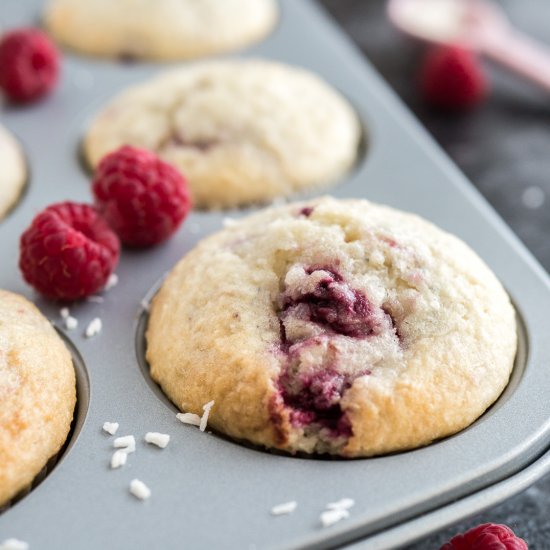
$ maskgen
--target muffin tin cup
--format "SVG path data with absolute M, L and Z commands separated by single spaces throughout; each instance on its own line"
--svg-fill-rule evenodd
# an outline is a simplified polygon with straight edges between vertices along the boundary
M 155 284 L 202 238 L 222 228 L 224 219 L 257 211 L 257 207 L 227 212 L 192 212 L 179 232 L 166 244 L 144 251 L 124 250 L 117 271 L 120 285 L 103 294 L 103 302 L 85 300 L 69 307 L 79 322 L 78 330 L 67 333 L 87 370 L 86 391 L 79 391 L 79 431 L 55 468 L 35 489 L 0 515 L 0 540 L 13 537 L 28 541 L 32 548 L 90 550 L 98 548 L 215 548 L 329 548 L 352 543 L 359 548 L 394 548 L 511 495 L 550 470 L 547 452 L 550 445 L 550 379 L 545 372 L 550 360 L 550 343 L 545 330 L 550 303 L 550 285 L 548 276 L 355 49 L 312 1 L 280 0 L 281 16 L 276 32 L 241 56 L 272 58 L 315 71 L 348 98 L 361 117 L 367 134 L 368 149 L 353 171 L 333 187 L 300 196 L 305 199 L 329 193 L 337 197 L 364 198 L 418 214 L 465 240 L 491 267 L 512 296 L 520 323 L 518 356 L 510 384 L 496 404 L 468 429 L 421 449 L 368 459 L 314 460 L 267 452 L 179 423 L 175 409 L 150 379 L 144 356 L 145 305 L 155 291 Z M 38 211 L 53 202 L 68 200 L 90 202 L 89 176 L 83 171 L 76 151 L 90 117 L 114 94 L 175 65 L 171 64 L 119 63 L 65 53 L 61 87 L 42 103 L 23 109 L 4 108 L 3 124 L 21 139 L 34 178 L 18 207 L 0 225 L 1 272 L 0 287 L 26 295 L 61 328 L 60 305 L 39 297 L 23 281 L 17 269 L 18 237 Z M 119 435 L 135 434 L 138 444 L 123 468 L 111 471 L 112 439 L 100 429 L 105 421 L 120 422 Z M 3 0 L 0 13 L 5 27 L 36 22 L 44 5 L 40 0 Z M 356 500 L 348 518 L 329 528 L 321 528 L 319 517 L 327 504 L 346 496 Z M 171 434 L 169 446 L 162 450 L 144 444 L 143 435 L 150 430 Z M 144 480 L 153 493 L 147 503 L 136 500 L 128 491 L 133 478 Z M 295 499 L 299 506 L 290 516 L 271 517 L 272 506 Z M 83 335 L 87 325 L 96 316 L 103 320 L 103 332 L 89 340 Z
M 58 452 L 49 458 L 46 464 L 34 478 L 30 484 L 22 489 L 13 497 L 8 501 L 3 503 L 0 507 L 0 515 L 14 506 L 40 485 L 55 469 L 58 464 L 63 460 L 65 454 L 73 445 L 84 423 L 89 403 L 89 381 L 86 368 L 80 355 L 68 337 L 66 337 L 62 331 L 58 329 L 59 335 L 64 342 L 71 355 L 76 379 L 76 393 L 77 399 L 69 432 L 65 442 L 61 447 Z

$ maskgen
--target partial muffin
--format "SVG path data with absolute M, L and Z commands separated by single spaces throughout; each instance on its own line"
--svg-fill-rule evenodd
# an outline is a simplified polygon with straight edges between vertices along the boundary
M 29 486 L 51 457 L 58 453 L 65 441 L 69 432 L 76 400 L 75 375 L 71 357 L 66 347 L 47 319 L 43 317 L 36 307 L 21 296 L 0 289 L 0 505 L 4 504 L 22 490 Z
M 0 165 L 2 168 L 0 171 L 0 218 L 1 220 L 17 201 L 24 187 L 26 180 L 26 166 L 23 154 L 19 145 L 15 139 L 4 127 L 0 126 Z
M 461 430 L 478 418 L 498 397 L 508 382 L 516 351 L 516 321 L 510 300 L 491 270 L 461 241 L 419 217 L 361 200 L 325 199 L 267 209 L 204 240 L 176 265 L 153 300 L 147 332 L 147 356 L 152 377 L 181 410 L 200 414 L 205 403 L 215 400 L 208 422 L 215 430 L 271 448 L 293 452 L 326 453 L 348 457 L 368 456 L 417 447 Z
M 275 25 L 278 13 L 276 0 L 115 0 L 50 0 L 45 13 L 45 24 L 52 35 L 62 44 L 86 54 L 101 56 L 161 60 L 187 59 L 221 53 L 247 46 L 265 37 Z
M 305 189 L 333 182 L 348 171 L 356 159 L 361 132 L 359 121 L 347 101 L 316 76 L 304 70 L 273 62 L 232 60 L 222 62 L 202 63 L 170 72 L 124 92 L 103 110 L 91 125 L 85 140 L 85 154 L 90 164 L 95 167 L 106 153 L 126 144 L 150 149 L 181 170 L 188 179 L 195 205 L 208 208 L 230 207 L 265 201 Z

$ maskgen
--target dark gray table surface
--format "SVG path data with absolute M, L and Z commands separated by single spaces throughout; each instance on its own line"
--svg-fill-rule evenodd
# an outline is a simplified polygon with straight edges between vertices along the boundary
M 385 16 L 385 0 L 319 0 L 341 25 L 457 164 L 518 235 L 546 269 L 550 271 L 550 95 L 490 64 L 485 64 L 492 83 L 492 92 L 487 101 L 471 113 L 449 116 L 433 110 L 422 103 L 417 90 L 416 76 L 424 48 L 402 36 L 391 27 Z M 409 546 L 408 550 L 436 550 L 453 535 L 480 523 L 494 522 L 507 524 L 528 542 L 530 549 L 550 550 L 550 475 L 528 490 L 504 503 Z M 550 0 L 502 0 L 501 4 L 518 27 L 550 45 Z M 527 188 L 537 188 L 544 193 L 545 201 L 537 207 L 524 200 Z

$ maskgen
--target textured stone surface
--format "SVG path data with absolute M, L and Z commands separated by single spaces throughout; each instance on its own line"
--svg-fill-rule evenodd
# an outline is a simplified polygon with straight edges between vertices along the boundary
M 546 94 L 487 62 L 487 67 L 494 86 L 489 100 L 473 113 L 450 117 L 443 116 L 422 104 L 416 90 L 415 74 L 424 48 L 410 42 L 390 27 L 384 16 L 384 0 L 320 0 L 352 37 L 381 73 L 464 172 L 519 236 L 546 269 L 550 269 L 550 105 Z M 544 550 L 550 548 L 550 523 L 547 518 L 550 507 L 550 475 L 523 493 L 470 519 L 448 528 L 410 546 L 408 550 L 435 550 L 456 533 L 483 522 L 499 522 L 508 524 L 527 541 L 531 550 Z M 549 42 L 550 1 L 542 0 L 523 2 L 506 0 L 500 2 L 516 25 L 536 38 Z

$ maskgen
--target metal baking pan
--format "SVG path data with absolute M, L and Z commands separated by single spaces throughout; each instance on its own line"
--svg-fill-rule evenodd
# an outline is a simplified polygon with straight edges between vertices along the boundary
M 104 303 L 81 302 L 70 309 L 80 322 L 78 330 L 67 333 L 79 373 L 79 405 L 76 425 L 63 458 L 41 484 L 0 516 L 0 540 L 13 536 L 30 542 L 32 550 L 119 548 L 208 549 L 330 548 L 363 539 L 363 547 L 391 549 L 509 495 L 511 483 L 515 488 L 534 479 L 530 467 L 541 474 L 549 469 L 549 458 L 540 458 L 550 446 L 550 378 L 545 370 L 550 361 L 550 342 L 545 329 L 550 308 L 549 278 L 506 226 L 442 152 L 353 46 L 311 0 L 280 0 L 281 20 L 275 32 L 262 43 L 237 55 L 267 57 L 302 66 L 318 73 L 347 96 L 363 120 L 369 146 L 353 173 L 328 191 L 338 197 L 363 197 L 422 215 L 468 242 L 497 274 L 513 298 L 520 319 L 519 352 L 511 382 L 496 404 L 467 430 L 421 449 L 371 459 L 343 460 L 310 459 L 263 452 L 177 422 L 174 409 L 149 379 L 143 357 L 143 329 L 147 317 L 141 301 L 150 295 L 156 283 L 199 239 L 222 227 L 224 216 L 240 217 L 253 210 L 218 213 L 194 212 L 176 236 L 166 244 L 147 251 L 124 251 L 118 270 L 120 284 L 105 294 Z M 29 108 L 2 107 L 2 122 L 21 139 L 31 170 L 27 192 L 10 216 L 0 224 L 1 287 L 29 296 L 61 328 L 58 305 L 38 297 L 23 281 L 17 269 L 18 237 L 40 208 L 59 200 L 90 201 L 89 180 L 78 159 L 79 142 L 92 115 L 115 93 L 164 69 L 167 65 L 127 64 L 64 54 L 63 83 L 52 97 Z M 109 470 L 113 439 L 100 431 L 104 421 L 120 422 L 119 435 L 134 434 L 140 443 L 121 470 Z M 0 18 L 3 27 L 36 23 L 43 6 L 40 0 L 2 0 Z M 326 504 L 346 496 L 356 500 L 350 518 L 323 530 L 318 519 Z M 172 434 L 170 445 L 164 451 L 145 445 L 142 437 L 148 430 Z M 152 497 L 144 503 L 128 493 L 129 480 L 138 477 L 152 489 Z M 293 515 L 275 518 L 269 512 L 272 506 L 291 500 L 299 502 Z M 103 319 L 103 333 L 87 340 L 82 332 L 94 316 Z

